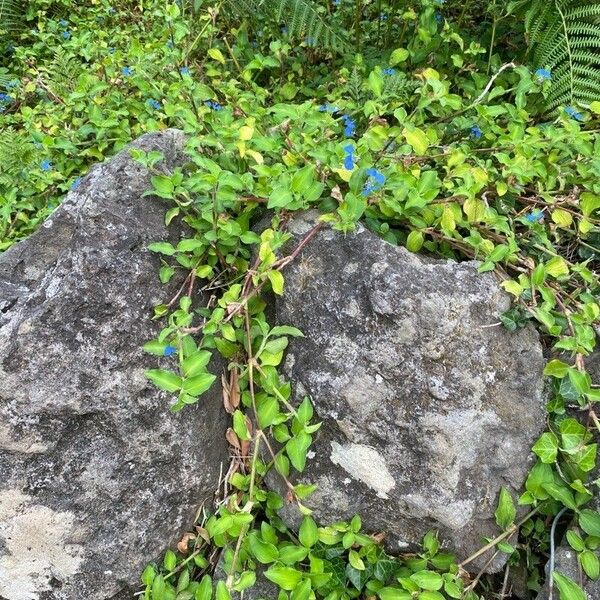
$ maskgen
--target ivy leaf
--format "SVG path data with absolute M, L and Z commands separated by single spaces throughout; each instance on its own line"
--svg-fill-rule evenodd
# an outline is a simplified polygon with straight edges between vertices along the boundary
M 555 462 L 558 454 L 558 440 L 555 434 L 551 432 L 545 432 L 532 447 L 532 450 L 540 459 L 544 464 L 551 464 Z

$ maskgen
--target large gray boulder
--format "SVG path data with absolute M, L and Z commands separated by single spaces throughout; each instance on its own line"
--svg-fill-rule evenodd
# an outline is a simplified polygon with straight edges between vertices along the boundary
M 316 437 L 305 472 L 296 480 L 317 484 L 317 491 L 306 501 L 322 524 L 360 514 L 367 529 L 386 533 L 388 547 L 395 552 L 414 546 L 430 528 L 439 530 L 442 543 L 462 560 L 481 547 L 483 537 L 500 533 L 493 516 L 501 487 L 506 487 L 516 498 L 532 463 L 530 448 L 544 428 L 543 357 L 538 334 L 530 327 L 511 333 L 499 324 L 499 316 L 510 307 L 510 299 L 501 289 L 492 274 L 477 274 L 477 262 L 458 263 L 421 257 L 385 242 L 359 225 L 357 232 L 345 235 L 323 228 L 285 271 L 286 290 L 275 306 L 276 322 L 298 326 L 306 336 L 290 343 L 284 370 L 292 382 L 297 400 L 308 394 L 323 425 Z M 313 226 L 315 215 L 309 213 L 290 222 L 291 230 L 298 240 Z M 298 509 L 289 504 L 282 515 L 290 524 L 298 524 Z
M 150 321 L 153 305 L 171 297 L 179 281 L 163 287 L 157 278 L 159 259 L 145 248 L 148 242 L 167 239 L 164 223 L 165 206 L 159 200 L 142 196 L 150 186 L 148 170 L 133 161 L 127 149 L 105 164 L 95 168 L 34 235 L 0 255 L 0 598 L 7 600 L 101 600 L 115 597 L 131 598 L 146 562 L 156 558 L 191 524 L 202 500 L 210 499 L 218 485 L 220 465 L 228 460 L 224 437 L 227 421 L 216 389 L 195 406 L 175 415 L 169 412 L 170 398 L 153 387 L 144 377 L 145 368 L 155 368 L 157 359 L 143 353 L 140 346 L 155 335 L 159 325 Z M 183 133 L 171 130 L 141 138 L 134 146 L 163 152 L 167 170 L 183 163 Z

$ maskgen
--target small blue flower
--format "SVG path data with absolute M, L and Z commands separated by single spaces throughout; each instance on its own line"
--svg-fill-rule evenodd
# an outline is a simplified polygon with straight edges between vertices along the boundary
M 208 100 L 203 103 L 212 110 L 217 111 L 219 111 L 223 108 L 218 102 L 210 100 Z
M 185 66 L 184 66 L 179 69 L 181 75 L 187 76 L 185 75 L 190 75 L 190 71 L 189 67 Z
M 166 44 L 166 45 L 169 49 L 173 49 L 174 47 L 173 41 L 170 39 L 169 39 Z
M 382 189 L 386 179 L 384 175 L 381 172 L 374 168 L 369 168 L 366 172 L 368 178 L 362 191 L 362 195 L 367 196 Z
M 111 7 L 108 9 L 108 13 L 112 15 L 116 14 L 116 9 L 112 7 Z
M 306 43 L 309 47 L 313 47 L 316 45 L 316 41 L 314 37 L 310 37 L 310 36 L 305 39 Z
M 565 113 L 577 121 L 582 122 L 584 121 L 584 118 L 582 114 L 573 107 L 571 106 L 565 108 Z
M 169 357 L 177 353 L 177 348 L 173 346 L 169 345 L 167 346 L 166 346 L 163 352 L 164 356 Z
M 8 54 L 8 55 L 12 55 L 14 52 L 14 45 L 11 43 L 9 43 L 6 50 Z
M 347 170 L 353 170 L 354 168 L 355 160 L 354 155 L 355 149 L 352 144 L 348 144 L 343 147 L 345 153 L 344 164 L 344 168 Z
M 379 15 L 379 19 L 382 21 L 386 21 L 388 19 L 388 15 L 386 13 L 382 13 Z
M 434 16 L 435 20 L 438 24 L 441 24 L 443 21 L 443 17 L 441 13 L 440 12 L 436 12 Z
M 62 27 L 66 27 L 68 25 L 68 21 L 64 19 L 60 19 L 59 22 L 59 23 Z
M 545 214 L 541 211 L 531 211 L 533 212 L 527 214 L 525 217 L 526 220 L 531 223 L 534 223 L 543 221 L 544 215 Z
M 9 95 L 4 93 L 0 93 L 0 102 L 11 103 L 12 101 L 12 97 Z
M 133 74 L 133 68 L 128 66 L 126 66 L 121 69 L 121 73 L 125 76 L 129 76 Z
M 383 74 L 388 76 L 392 76 L 396 74 L 396 69 L 392 68 L 387 68 L 383 70 Z
M 356 128 L 356 124 L 354 120 L 348 115 L 342 115 L 342 119 L 345 125 L 344 132 L 345 137 L 352 137 L 354 134 Z
M 67 40 L 71 37 L 71 33 L 68 31 L 63 31 L 62 34 L 61 33 L 63 39 Z
M 481 129 L 476 125 L 473 125 L 470 129 L 470 136 L 474 139 L 479 139 L 482 137 L 483 133 Z
M 40 166 L 41 170 L 46 172 L 52 170 L 53 166 L 51 161 L 47 159 L 44 159 L 40 164 Z
M 550 70 L 541 68 L 535 71 L 535 74 L 538 79 L 542 81 L 551 80 L 552 76 Z
M 287 35 L 289 32 L 289 30 L 287 26 L 283 25 L 281 28 L 281 30 L 282 34 Z
M 114 47 L 109 47 L 108 50 L 109 54 L 114 54 L 116 50 L 115 49 Z
M 71 190 L 74 191 L 78 189 L 81 183 L 82 179 L 81 177 L 77 177 L 72 183 L 70 187 Z
M 333 0 L 334 7 L 335 6 L 340 6 L 341 2 L 341 0 Z
M 158 101 L 154 99 L 149 99 L 147 102 L 148 105 L 152 108 L 156 110 L 159 110 L 161 107 L 161 103 Z

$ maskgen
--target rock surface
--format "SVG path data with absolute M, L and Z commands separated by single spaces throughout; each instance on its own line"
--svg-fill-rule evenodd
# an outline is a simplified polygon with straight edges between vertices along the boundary
M 306 502 L 321 523 L 350 518 L 358 512 L 368 530 L 386 532 L 388 548 L 396 552 L 415 545 L 429 529 L 438 529 L 444 545 L 463 559 L 481 547 L 482 537 L 499 534 L 493 515 L 502 485 L 516 497 L 531 464 L 530 448 L 544 428 L 542 347 L 533 327 L 510 333 L 499 325 L 499 315 L 510 307 L 509 299 L 490 274 L 479 275 L 473 262 L 456 263 L 417 256 L 385 242 L 360 226 L 356 233 L 344 235 L 326 229 L 318 233 L 286 271 L 286 292 L 276 303 L 276 322 L 298 326 L 307 337 L 290 342 L 284 370 L 294 386 L 296 400 L 310 394 L 322 427 L 317 435 L 306 470 L 297 480 L 317 484 L 317 490 Z M 300 239 L 310 228 L 315 216 L 309 213 L 291 222 L 291 231 Z M 283 517 L 294 525 L 300 519 L 296 507 L 285 507 Z
M 0 256 L 0 598 L 7 600 L 101 600 L 111 598 L 131 598 L 145 564 L 158 556 L 193 522 L 198 505 L 215 492 L 221 462 L 228 461 L 224 436 L 227 421 L 215 388 L 200 404 L 174 416 L 167 410 L 171 399 L 156 390 L 144 377 L 144 368 L 155 368 L 157 359 L 141 352 L 142 344 L 154 336 L 157 326 L 150 321 L 153 305 L 172 296 L 175 285 L 162 286 L 156 276 L 160 261 L 145 248 L 148 242 L 167 239 L 162 203 L 141 195 L 150 187 L 148 173 L 124 151 L 112 160 L 94 169 L 38 232 Z M 182 163 L 183 133 L 170 130 L 141 138 L 135 145 L 144 149 L 163 151 L 168 169 Z

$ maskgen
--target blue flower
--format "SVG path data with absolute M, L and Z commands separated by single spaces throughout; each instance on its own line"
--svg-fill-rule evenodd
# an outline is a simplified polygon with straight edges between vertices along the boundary
M 443 17 L 441 13 L 440 12 L 436 12 L 434 16 L 435 20 L 438 24 L 441 24 L 443 21 Z
M 312 47 L 316 45 L 316 41 L 314 37 L 309 36 L 309 37 L 306 38 L 306 44 L 310 47 Z
M 483 133 L 481 129 L 476 125 L 473 125 L 470 129 L 470 136 L 475 139 L 479 139 L 482 137 Z
M 166 357 L 172 356 L 172 355 L 177 353 L 177 348 L 173 347 L 175 346 L 167 345 L 169 346 L 166 346 L 163 352 L 164 356 L 168 356 Z
M 70 187 L 71 190 L 74 191 L 78 189 L 81 183 L 82 179 L 81 177 L 77 177 L 72 183 Z
M 109 47 L 108 50 L 109 54 L 114 54 L 115 52 L 115 48 L 113 47 Z
M 68 31 L 63 31 L 61 35 L 62 35 L 62 38 L 66 40 L 70 38 L 71 37 L 71 33 Z
M 221 111 L 222 107 L 218 102 L 210 100 L 208 100 L 203 103 L 212 110 L 217 111 Z
M 185 66 L 184 66 L 179 69 L 179 70 L 182 75 L 190 75 L 190 71 L 189 67 Z
M 47 159 L 44 159 L 40 164 L 40 166 L 41 170 L 46 172 L 52 170 L 53 166 L 51 161 Z
M 347 170 L 353 170 L 354 166 L 354 146 L 351 144 L 347 144 L 344 148 L 345 155 L 344 162 L 344 168 Z
M 340 6 L 341 2 L 341 0 L 333 0 L 334 7 L 335 6 Z
M 0 93 L 0 102 L 3 102 L 8 103 L 12 102 L 12 97 L 9 95 L 4 93 Z
M 169 39 L 166 44 L 166 45 L 169 49 L 173 49 L 174 47 L 173 41 L 170 39 Z
M 345 137 L 352 137 L 354 134 L 356 128 L 356 124 L 354 120 L 348 115 L 342 115 L 342 119 L 345 125 L 344 132 Z
M 547 80 L 551 80 L 552 76 L 550 70 L 541 68 L 535 71 L 535 74 L 542 82 Z
M 159 110 L 161 107 L 161 103 L 158 101 L 154 99 L 149 99 L 147 102 L 148 105 L 152 108 L 156 110 Z
M 386 21 L 388 19 L 388 15 L 386 13 L 382 13 L 379 15 L 379 19 L 382 21 Z
M 528 222 L 533 223 L 543 221 L 544 215 L 545 214 L 541 211 L 532 211 L 532 212 L 526 215 L 525 218 Z
M 14 52 L 14 45 L 11 43 L 9 43 L 6 50 L 8 54 L 8 55 L 12 55 Z
M 369 168 L 366 172 L 368 178 L 363 189 L 362 194 L 364 196 L 368 196 L 372 193 L 376 192 L 382 189 L 386 179 L 384 175 L 375 168 Z
M 289 31 L 288 27 L 284 25 L 284 26 L 281 27 L 281 32 L 285 35 L 287 35 Z
M 129 76 L 133 74 L 133 68 L 128 66 L 126 66 L 121 69 L 121 73 L 125 76 Z
M 571 106 L 565 108 L 565 113 L 577 121 L 582 122 L 584 121 L 584 118 L 582 114 L 573 107 Z
M 59 22 L 59 23 L 62 27 L 66 27 L 68 25 L 68 21 L 64 19 L 60 19 Z
M 396 69 L 392 68 L 387 68 L 383 70 L 383 74 L 385 75 L 392 76 L 396 74 Z

